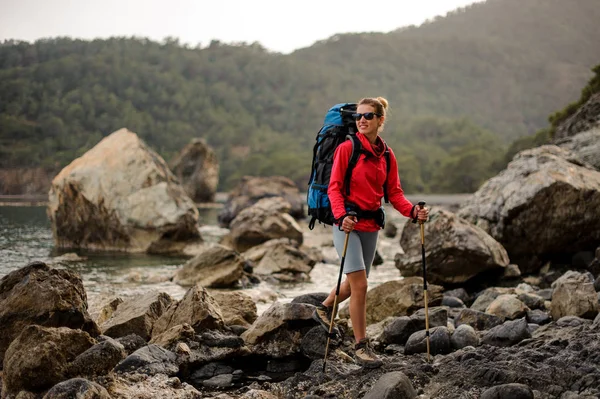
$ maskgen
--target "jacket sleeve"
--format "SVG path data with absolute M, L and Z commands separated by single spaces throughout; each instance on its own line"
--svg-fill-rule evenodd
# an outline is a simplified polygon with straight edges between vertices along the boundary
M 413 205 L 405 196 L 401 186 L 398 170 L 397 160 L 392 150 L 388 146 L 390 153 L 390 171 L 387 180 L 387 188 L 389 200 L 393 207 L 406 217 L 412 217 L 411 212 Z
M 332 169 L 327 193 L 330 201 L 333 214 L 336 220 L 344 216 L 346 212 L 345 207 L 345 202 L 343 193 L 345 176 L 352 150 L 350 141 L 347 141 L 337 147 L 334 154 Z

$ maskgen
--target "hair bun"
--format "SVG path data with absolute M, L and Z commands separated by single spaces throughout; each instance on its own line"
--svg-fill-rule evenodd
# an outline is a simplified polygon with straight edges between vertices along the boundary
M 382 97 L 377 97 L 377 101 L 378 99 L 386 110 L 387 109 L 389 104 L 387 100 L 388 99 L 386 99 Z

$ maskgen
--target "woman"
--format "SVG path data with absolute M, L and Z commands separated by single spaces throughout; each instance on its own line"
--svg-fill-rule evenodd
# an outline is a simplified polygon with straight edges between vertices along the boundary
M 384 196 L 384 185 L 391 205 L 404 216 L 423 221 L 428 219 L 428 208 L 413 205 L 404 195 L 397 170 L 397 162 L 393 152 L 389 148 L 389 157 L 384 156 L 388 145 L 379 136 L 384 126 L 388 104 L 386 98 L 363 98 L 358 104 L 354 117 L 358 131 L 357 136 L 365 153 L 361 155 L 352 173 L 349 194 L 346 190 L 344 178 L 352 150 L 352 143 L 349 139 L 337 147 L 335 152 L 328 193 L 333 213 L 338 223 L 333 226 L 333 241 L 338 254 L 342 256 L 345 239 L 345 235 L 349 233 L 349 238 L 343 272 L 347 275 L 340 287 L 338 303 L 350 298 L 349 307 L 355 341 L 355 358 L 358 364 L 372 368 L 382 366 L 382 361 L 373 353 L 366 335 L 366 306 L 367 278 L 376 252 L 378 232 L 383 226 L 381 201 Z M 328 332 L 332 313 L 336 289 L 335 287 L 321 305 L 317 307 L 313 316 Z M 390 162 L 390 173 L 387 172 L 386 157 Z M 347 215 L 351 211 L 357 212 L 358 217 Z

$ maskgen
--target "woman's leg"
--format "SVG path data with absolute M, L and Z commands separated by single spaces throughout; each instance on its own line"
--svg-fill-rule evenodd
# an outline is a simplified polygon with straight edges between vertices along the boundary
M 352 294 L 350 297 L 350 303 L 349 307 L 353 330 L 356 343 L 365 338 L 366 336 L 366 307 L 367 279 L 365 270 L 361 270 L 347 274 L 347 280 L 349 283 Z

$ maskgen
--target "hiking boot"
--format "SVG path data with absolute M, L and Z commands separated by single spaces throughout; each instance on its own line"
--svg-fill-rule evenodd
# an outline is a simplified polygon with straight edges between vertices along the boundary
M 355 344 L 355 359 L 358 364 L 363 367 L 368 368 L 376 368 L 382 366 L 383 362 L 373 351 L 370 344 L 369 340 L 366 338 L 364 338 L 359 341 L 360 342 Z
M 318 304 L 311 317 L 320 324 L 324 329 L 329 334 L 330 324 L 333 308 L 327 307 L 322 304 Z M 339 336 L 339 330 L 334 324 L 332 331 L 333 334 Z

